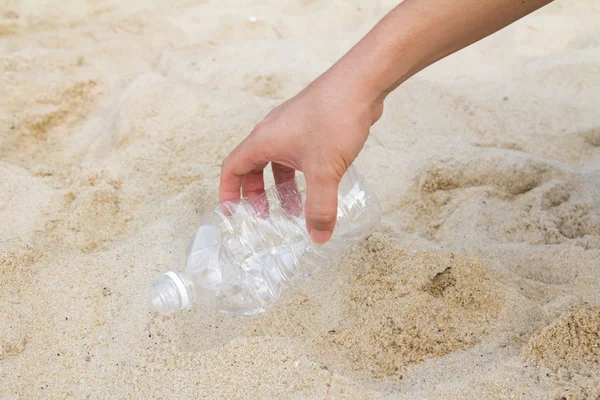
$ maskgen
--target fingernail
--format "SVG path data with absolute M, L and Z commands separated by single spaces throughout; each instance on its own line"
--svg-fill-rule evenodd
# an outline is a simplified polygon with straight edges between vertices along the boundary
M 311 228 L 310 233 L 311 240 L 315 243 L 319 244 L 323 244 L 327 242 L 330 238 L 332 236 L 332 232 L 324 231 L 319 231 Z

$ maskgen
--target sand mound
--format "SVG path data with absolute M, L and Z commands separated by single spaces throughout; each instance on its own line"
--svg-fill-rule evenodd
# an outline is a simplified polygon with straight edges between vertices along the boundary
M 582 307 L 565 314 L 548 326 L 543 328 L 532 336 L 526 349 L 526 355 L 531 359 L 551 369 L 556 370 L 563 368 L 576 372 L 589 373 L 600 368 L 600 307 Z
M 570 243 L 587 248 L 600 247 L 600 213 L 593 182 L 597 177 L 577 173 L 523 154 L 494 149 L 481 151 L 469 156 L 458 156 L 432 159 L 419 175 L 418 183 L 406 196 L 399 206 L 400 211 L 406 213 L 406 228 L 441 244 L 456 245 L 463 243 L 514 243 L 547 244 Z M 457 230 L 464 234 L 456 235 Z
M 398 377 L 406 365 L 419 362 L 428 357 L 439 357 L 474 345 L 493 329 L 494 321 L 502 307 L 504 294 L 501 286 L 491 278 L 489 268 L 475 257 L 445 252 L 429 252 L 417 253 L 401 250 L 389 239 L 381 235 L 375 235 L 357 249 L 343 265 L 348 281 L 346 286 L 349 299 L 347 312 L 350 326 L 330 331 L 319 339 L 319 344 L 342 359 L 350 360 L 354 369 L 379 378 L 391 375 Z
M 587 305 L 578 305 L 573 307 L 551 323 L 534 333 L 524 350 L 525 357 L 533 362 L 546 368 L 554 375 L 563 388 L 554 394 L 554 400 L 570 399 L 579 400 L 600 398 L 600 308 Z

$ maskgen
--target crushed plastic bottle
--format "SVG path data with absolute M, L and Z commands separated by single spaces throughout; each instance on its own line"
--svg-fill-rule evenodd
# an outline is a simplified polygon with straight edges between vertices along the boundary
M 223 203 L 203 220 L 187 248 L 183 270 L 172 270 L 152 282 L 151 301 L 156 310 L 163 314 L 191 308 L 193 304 L 235 315 L 252 314 L 266 311 L 287 291 L 320 268 L 337 260 L 356 243 L 371 234 L 380 224 L 381 212 L 379 201 L 362 177 L 355 166 L 351 166 L 342 178 L 338 193 L 338 213 L 336 227 L 330 240 L 325 245 L 314 244 L 308 236 L 303 213 L 305 182 L 302 176 L 290 182 L 274 186 L 266 190 L 263 195 L 252 198 L 245 198 L 236 203 Z

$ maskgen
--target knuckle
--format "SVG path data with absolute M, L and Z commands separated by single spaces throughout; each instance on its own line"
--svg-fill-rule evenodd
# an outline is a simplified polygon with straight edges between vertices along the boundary
M 268 120 L 269 116 L 267 115 L 266 117 L 256 124 L 254 130 L 253 128 L 253 132 L 257 132 L 263 130 L 266 125 L 268 122 Z
M 255 125 L 255 126 L 252 130 L 249 136 L 252 137 L 260 136 L 264 134 L 268 131 L 269 131 L 270 124 L 268 115 L 267 117 L 266 117 L 262 120 Z
M 346 171 L 349 167 L 349 165 L 343 157 L 337 157 L 337 158 L 333 160 L 330 164 L 330 172 L 334 178 L 338 181 L 342 178 Z
M 321 205 L 311 207 L 306 210 L 306 217 L 311 221 L 318 224 L 323 225 L 328 225 L 332 224 L 336 221 L 337 215 L 337 210 L 332 207 Z
M 227 155 L 229 156 L 225 157 L 221 165 L 221 173 L 222 175 L 227 173 L 230 171 L 231 167 L 231 155 Z
M 340 180 L 342 175 L 339 174 L 336 169 L 332 168 L 322 168 L 311 174 L 315 182 L 321 185 L 332 186 L 336 186 Z
M 342 157 L 336 155 L 330 156 L 325 156 L 321 155 L 314 163 L 314 165 L 320 166 L 309 172 L 318 182 L 327 183 L 335 183 L 339 182 L 347 169 L 348 165 Z

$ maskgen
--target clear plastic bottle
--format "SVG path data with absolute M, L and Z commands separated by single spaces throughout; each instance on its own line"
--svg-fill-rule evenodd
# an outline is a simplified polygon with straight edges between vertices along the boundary
M 378 199 L 365 182 L 355 166 L 351 166 L 341 180 L 338 198 L 338 213 L 336 227 L 330 241 L 322 245 L 314 244 L 308 236 L 303 213 L 305 186 L 303 176 L 285 184 L 277 185 L 267 189 L 263 195 L 251 199 L 246 198 L 237 203 L 224 203 L 203 220 L 188 246 L 183 269 L 170 271 L 152 282 L 151 301 L 156 310 L 163 314 L 190 308 L 193 304 L 235 315 L 250 314 L 266 311 L 289 289 L 321 267 L 335 261 L 356 243 L 366 237 L 380 225 L 381 209 Z

